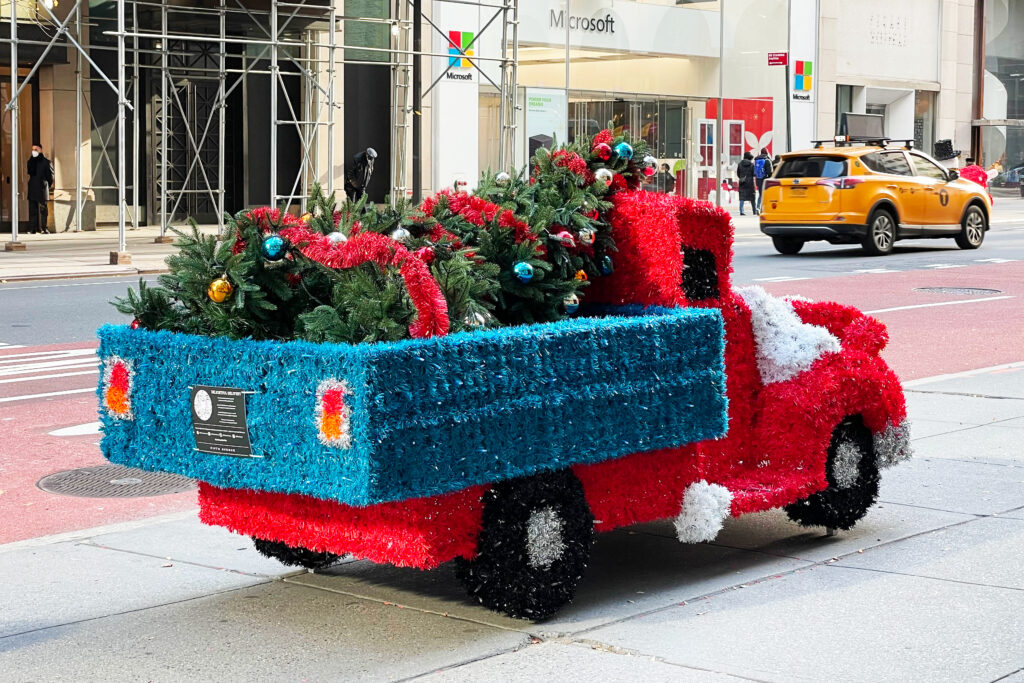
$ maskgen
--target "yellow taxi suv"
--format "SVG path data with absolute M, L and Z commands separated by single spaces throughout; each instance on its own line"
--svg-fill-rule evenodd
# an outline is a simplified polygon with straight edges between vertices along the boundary
M 823 240 L 833 244 L 860 244 L 869 255 L 889 254 L 897 240 L 923 238 L 953 238 L 961 249 L 976 249 L 981 245 L 989 225 L 992 202 L 983 186 L 959 177 L 957 170 L 947 170 L 926 154 L 908 147 L 894 148 L 882 140 L 876 145 L 818 147 L 812 150 L 785 154 L 773 175 L 764 181 L 760 224 L 761 232 L 772 237 L 774 248 L 781 254 L 797 254 L 808 240 Z

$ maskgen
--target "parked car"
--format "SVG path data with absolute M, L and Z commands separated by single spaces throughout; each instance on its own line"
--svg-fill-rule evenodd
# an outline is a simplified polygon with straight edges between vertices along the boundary
M 960 177 L 956 170 L 947 170 L 926 154 L 913 149 L 892 147 L 883 142 L 879 144 L 826 147 L 786 154 L 773 176 L 765 181 L 760 222 L 761 231 L 772 237 L 774 248 L 781 254 L 797 254 L 809 240 L 824 240 L 834 244 L 861 244 L 869 255 L 889 254 L 897 240 L 924 238 L 952 238 L 961 249 L 976 249 L 981 245 L 989 225 L 992 202 L 984 188 Z

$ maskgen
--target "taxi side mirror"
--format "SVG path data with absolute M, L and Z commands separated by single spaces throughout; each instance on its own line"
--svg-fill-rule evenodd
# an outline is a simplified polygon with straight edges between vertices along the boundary
M 960 175 L 958 171 L 954 169 L 950 169 L 947 174 L 948 181 L 954 181 L 959 179 Z

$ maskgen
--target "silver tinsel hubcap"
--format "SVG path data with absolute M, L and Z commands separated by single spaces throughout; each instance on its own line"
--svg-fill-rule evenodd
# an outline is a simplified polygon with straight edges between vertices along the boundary
M 837 446 L 833 463 L 832 474 L 838 488 L 844 489 L 852 487 L 858 480 L 860 463 L 863 456 L 862 449 L 853 441 L 844 441 Z
M 526 543 L 529 562 L 532 567 L 544 570 L 561 557 L 566 547 L 563 535 L 563 521 L 556 511 L 549 506 L 532 512 L 527 522 L 527 534 Z

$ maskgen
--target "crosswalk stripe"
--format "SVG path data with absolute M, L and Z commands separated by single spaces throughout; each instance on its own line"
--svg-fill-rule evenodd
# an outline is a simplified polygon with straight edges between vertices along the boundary
M 96 349 L 70 349 L 72 350 L 38 352 L 4 355 L 0 356 L 0 364 L 10 364 L 18 362 L 30 362 L 35 359 L 41 360 L 45 360 L 49 357 L 55 360 L 64 357 L 82 356 L 95 355 Z
M 59 378 L 78 376 L 98 374 L 99 370 L 95 368 L 93 369 L 73 372 L 54 374 L 49 374 L 25 377 L 19 377 L 7 379 L 0 379 L 0 384 L 5 384 Z
M 95 392 L 97 390 L 93 387 L 76 389 L 18 396 L 0 398 L 0 403 L 3 403 L 40 398 Z
M 0 377 L 40 372 L 54 371 L 58 370 L 63 371 L 67 371 L 97 367 L 97 362 L 86 359 L 75 359 L 66 361 L 43 363 L 32 365 L 25 365 L 0 368 Z

